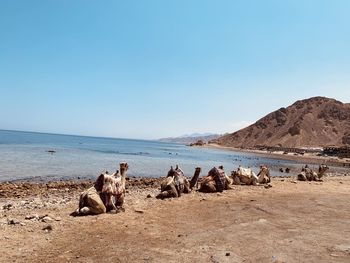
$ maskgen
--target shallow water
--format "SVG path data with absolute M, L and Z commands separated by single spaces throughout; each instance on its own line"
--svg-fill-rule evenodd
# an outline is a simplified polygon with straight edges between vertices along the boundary
M 102 170 L 115 171 L 118 167 L 118 162 L 125 161 L 129 163 L 129 176 L 150 177 L 156 177 L 165 176 L 171 165 L 179 164 L 187 176 L 191 176 L 196 166 L 201 166 L 204 174 L 213 166 L 224 165 L 226 171 L 234 170 L 240 165 L 253 168 L 256 173 L 260 164 L 265 164 L 272 168 L 272 175 L 281 175 L 278 171 L 278 167 L 289 167 L 293 170 L 299 170 L 302 164 L 292 161 L 275 159 L 263 157 L 250 153 L 244 153 L 213 149 L 188 147 L 184 145 L 154 141 L 119 139 L 61 135 L 0 130 L 0 181 L 9 181 L 22 179 L 41 180 L 51 180 L 75 178 L 95 178 Z M 54 150 L 56 153 L 49 153 L 48 150 Z

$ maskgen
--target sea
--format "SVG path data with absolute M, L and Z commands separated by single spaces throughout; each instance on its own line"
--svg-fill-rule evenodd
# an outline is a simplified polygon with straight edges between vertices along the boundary
M 252 168 L 255 172 L 259 172 L 259 166 L 264 163 L 270 167 L 273 176 L 283 175 L 279 172 L 279 167 L 288 167 L 294 170 L 300 169 L 303 164 L 293 161 L 264 157 L 251 153 L 246 153 L 217 149 L 191 147 L 179 144 L 145 140 L 123 139 L 65 135 L 16 131 L 0 130 L 0 181 L 16 181 L 20 180 L 39 181 L 74 179 L 94 179 L 104 170 L 114 172 L 118 167 L 120 162 L 127 162 L 129 166 L 128 175 L 138 177 L 161 177 L 166 175 L 171 166 L 179 165 L 184 171 L 186 176 L 192 176 L 197 165 L 202 167 L 202 175 L 207 173 L 212 167 L 222 165 L 227 172 L 237 169 L 239 165 Z

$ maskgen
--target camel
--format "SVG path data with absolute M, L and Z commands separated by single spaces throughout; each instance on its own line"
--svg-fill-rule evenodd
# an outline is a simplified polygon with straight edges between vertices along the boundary
M 268 167 L 264 165 L 261 165 L 260 168 L 260 170 L 257 176 L 258 178 L 258 183 L 261 184 L 267 184 L 271 182 L 270 172 Z
M 191 180 L 190 183 L 190 188 L 192 191 L 192 189 L 197 187 L 198 179 L 201 172 L 201 167 L 196 167 L 194 175 Z
M 72 215 L 95 215 L 105 213 L 108 211 L 115 210 L 113 211 L 121 210 L 125 211 L 124 206 L 125 189 L 126 173 L 128 169 L 128 164 L 123 161 L 120 165 L 120 172 L 117 170 L 114 174 L 110 175 L 108 171 L 102 172 L 98 178 L 93 186 L 83 192 L 80 197 L 79 204 L 79 208 Z
M 218 168 L 215 167 L 210 170 L 207 176 L 203 177 L 200 183 L 200 187 L 199 191 L 207 193 L 222 192 L 225 190 L 231 189 L 232 182 L 231 178 L 228 177 L 225 172 L 223 166 L 219 166 Z
M 329 168 L 327 165 L 325 165 L 323 164 L 319 166 L 318 172 L 316 172 L 309 168 L 306 164 L 304 168 L 303 166 L 302 169 L 301 173 L 298 174 L 297 179 L 300 181 L 322 181 L 322 179 L 321 179 L 325 174 Z
M 182 193 L 189 193 L 191 192 L 190 185 L 189 181 L 187 179 L 184 175 L 183 171 L 179 168 L 178 164 L 174 170 L 172 166 L 168 173 L 166 178 L 165 179 L 161 184 L 161 192 L 160 194 L 156 196 L 156 198 L 161 199 L 169 198 L 180 197 Z
M 129 167 L 127 163 L 125 162 L 121 162 L 120 165 L 120 173 L 118 170 L 115 174 L 116 182 L 117 189 L 115 197 L 114 195 L 115 200 L 114 201 L 116 206 L 124 210 L 125 189 L 126 179 L 126 174 L 128 170 Z
M 95 215 L 99 214 L 106 213 L 107 209 L 106 210 L 106 205 L 114 203 L 110 201 L 112 196 L 116 190 L 115 181 L 114 177 L 108 174 L 108 170 L 100 174 L 93 186 L 83 192 L 80 196 L 79 203 L 79 208 L 71 215 Z
M 244 168 L 240 166 L 239 166 L 237 170 L 238 171 L 232 171 L 231 173 L 232 179 L 233 177 L 234 184 L 239 185 L 243 184 L 248 185 L 258 185 L 259 183 L 259 179 L 253 171 L 249 168 Z

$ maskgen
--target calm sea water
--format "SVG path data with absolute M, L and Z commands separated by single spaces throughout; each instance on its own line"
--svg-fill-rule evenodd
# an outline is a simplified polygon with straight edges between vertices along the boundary
M 227 172 L 236 169 L 239 165 L 252 167 L 256 173 L 260 164 L 266 164 L 272 167 L 272 175 L 279 175 L 278 167 L 289 167 L 296 170 L 302 165 L 292 161 L 279 160 L 257 156 L 253 154 L 211 149 L 188 147 L 184 145 L 154 141 L 103 138 L 48 134 L 0 130 L 0 181 L 10 181 L 22 179 L 41 180 L 46 180 L 76 178 L 95 178 L 102 170 L 115 171 L 118 167 L 119 162 L 124 161 L 129 163 L 129 176 L 150 177 L 156 177 L 165 176 L 171 165 L 179 164 L 187 176 L 191 176 L 196 166 L 201 166 L 205 174 L 212 166 L 224 165 Z M 57 151 L 53 154 L 46 152 L 49 150 Z

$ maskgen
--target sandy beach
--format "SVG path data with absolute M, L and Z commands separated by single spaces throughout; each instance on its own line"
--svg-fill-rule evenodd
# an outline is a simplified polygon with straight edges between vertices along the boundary
M 294 177 L 282 178 L 273 178 L 271 189 L 260 186 L 234 186 L 233 190 L 212 194 L 193 192 L 176 199 L 160 200 L 155 198 L 159 188 L 159 179 L 140 179 L 132 178 L 128 181 L 126 198 L 126 212 L 82 217 L 73 217 L 69 214 L 76 209 L 80 192 L 91 185 L 93 181 L 74 181 L 43 183 L 0 183 L 0 192 L 1 217 L 0 226 L 0 244 L 1 262 L 350 262 L 350 215 L 349 210 L 350 188 L 350 176 L 325 177 L 324 182 L 297 182 Z

